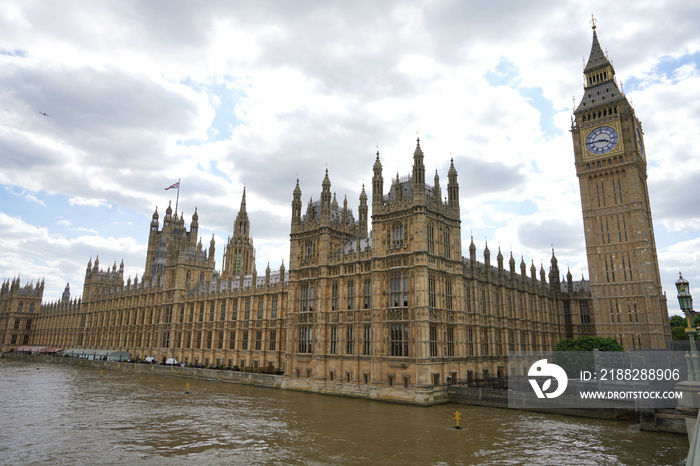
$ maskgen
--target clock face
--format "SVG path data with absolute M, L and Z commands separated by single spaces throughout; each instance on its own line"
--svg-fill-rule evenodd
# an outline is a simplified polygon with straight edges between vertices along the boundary
M 637 128 L 637 133 L 639 148 L 642 157 L 644 157 L 644 150 L 642 140 L 641 132 L 639 128 Z
M 604 154 L 612 150 L 617 145 L 618 139 L 618 133 L 614 128 L 606 126 L 602 126 L 595 129 L 589 133 L 586 139 L 586 147 L 588 151 L 595 155 L 599 155 Z

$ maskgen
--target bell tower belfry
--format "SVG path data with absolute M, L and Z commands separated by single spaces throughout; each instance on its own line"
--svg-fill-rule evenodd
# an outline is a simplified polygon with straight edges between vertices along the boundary
M 645 155 L 642 126 L 632 106 L 616 83 L 614 67 L 600 46 L 593 19 L 593 39 L 590 55 L 584 70 L 584 95 L 574 112 L 571 128 L 577 175 L 579 179 L 586 247 L 597 336 L 615 338 L 627 350 L 646 348 L 666 348 L 670 338 L 666 300 L 661 284 L 647 184 L 647 165 Z

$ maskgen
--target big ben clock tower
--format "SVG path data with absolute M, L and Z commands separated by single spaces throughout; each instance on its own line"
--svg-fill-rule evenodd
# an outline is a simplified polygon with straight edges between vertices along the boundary
M 646 348 L 666 348 L 670 335 L 666 302 L 661 285 L 647 185 L 647 172 L 642 126 L 629 102 L 617 86 L 614 68 L 602 50 L 597 37 L 595 22 L 593 21 L 593 41 L 589 59 L 585 67 L 584 95 L 574 113 L 572 132 L 576 170 L 579 181 L 596 332 L 596 336 L 616 338 L 626 350 Z

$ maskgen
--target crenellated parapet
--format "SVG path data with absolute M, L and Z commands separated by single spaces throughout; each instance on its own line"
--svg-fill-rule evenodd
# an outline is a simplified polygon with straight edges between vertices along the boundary
M 4 281 L 0 287 L 0 299 L 9 299 L 14 297 L 18 297 L 41 298 L 43 294 L 45 284 L 43 278 L 40 282 L 38 279 L 35 284 L 31 282 L 21 286 L 20 277 L 16 277 L 11 280 Z
M 499 249 L 496 265 L 490 265 L 490 253 L 487 245 L 484 251 L 484 262 L 476 261 L 476 249 L 472 239 L 470 246 L 470 258 L 462 257 L 462 272 L 465 278 L 521 290 L 543 294 L 575 294 L 579 298 L 590 298 L 590 282 L 582 277 L 580 281 L 573 281 L 569 271 L 568 277 L 563 277 L 559 280 L 556 258 L 553 254 L 552 265 L 549 275 L 549 282 L 547 276 L 542 263 L 538 272 L 533 260 L 529 269 L 529 273 L 523 257 L 521 260 L 519 274 L 516 270 L 516 263 L 511 251 L 508 271 L 504 267 L 503 257 Z
M 80 312 L 82 303 L 81 298 L 76 298 L 78 299 L 58 300 L 42 304 L 39 312 L 43 315 L 68 314 L 72 314 Z

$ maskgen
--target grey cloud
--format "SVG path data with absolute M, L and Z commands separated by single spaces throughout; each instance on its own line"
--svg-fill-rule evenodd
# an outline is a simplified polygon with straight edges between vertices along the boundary
M 696 196 L 698 192 L 700 184 L 700 172 L 679 172 L 680 177 L 672 180 L 666 179 L 658 180 L 649 179 L 649 195 L 654 219 L 659 220 L 664 220 L 672 224 L 675 222 L 684 223 L 690 220 L 700 218 L 700 203 L 697 202 Z
M 571 252 L 577 253 L 585 250 L 583 231 L 580 224 L 571 225 L 559 220 L 553 219 L 543 221 L 539 223 L 531 222 L 521 224 L 518 228 L 518 237 L 521 243 L 538 250 L 547 250 L 553 246 L 556 250 L 566 253 Z
M 508 191 L 514 189 L 527 183 L 527 178 L 521 173 L 522 167 L 518 166 L 512 167 L 506 165 L 499 162 L 488 162 L 483 160 L 467 157 L 455 158 L 455 166 L 458 172 L 458 181 L 460 188 L 460 194 L 463 196 L 468 196 Z

